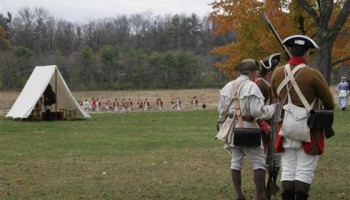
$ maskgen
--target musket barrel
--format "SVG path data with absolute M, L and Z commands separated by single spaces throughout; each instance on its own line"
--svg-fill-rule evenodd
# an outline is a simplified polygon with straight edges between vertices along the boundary
M 278 41 L 283 50 L 284 50 L 285 54 L 285 58 L 286 60 L 290 60 L 291 56 L 291 55 L 287 47 L 283 45 L 283 43 L 281 37 L 280 37 L 272 23 L 266 14 L 267 13 L 262 12 L 262 15 L 264 20 L 271 30 Z
M 270 139 L 268 149 L 268 156 L 267 154 L 268 160 L 268 174 L 269 174 L 266 191 L 266 197 L 267 199 L 271 199 L 271 195 L 276 193 L 275 183 L 273 179 L 274 171 L 274 160 L 275 148 L 274 150 L 275 142 L 275 136 L 277 133 L 277 125 L 279 121 L 281 113 L 281 106 L 278 100 L 276 98 L 275 103 L 275 111 L 273 116 L 271 119 L 271 128 Z

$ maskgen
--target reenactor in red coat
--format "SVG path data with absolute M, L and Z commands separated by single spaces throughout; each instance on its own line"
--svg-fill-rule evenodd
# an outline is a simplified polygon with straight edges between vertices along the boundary
M 132 110 L 132 107 L 133 103 L 131 99 L 129 98 L 127 102 L 127 110 L 130 111 Z
M 255 81 L 259 88 L 265 99 L 264 100 L 265 105 L 270 105 L 274 102 L 272 100 L 271 85 L 270 83 L 273 72 L 278 65 L 280 61 L 281 56 L 280 53 L 275 53 L 260 61 L 261 70 L 260 71 L 260 77 L 255 80 Z M 258 123 L 259 126 L 262 131 L 262 137 L 264 146 L 265 154 L 270 151 L 269 150 L 269 146 L 273 146 L 270 144 L 271 125 L 270 120 L 259 120 Z M 274 154 L 273 169 L 273 179 L 275 184 L 276 182 L 277 184 L 277 177 L 279 173 L 280 166 L 281 156 L 278 152 Z M 276 184 L 275 187 L 278 191 L 280 189 L 279 188 Z M 268 155 L 266 159 L 267 159 L 266 163 L 269 163 L 268 159 L 269 159 Z
M 333 110 L 335 106 L 333 95 L 329 87 L 322 74 L 316 69 L 307 66 L 309 59 L 309 49 L 319 49 L 318 45 L 310 38 L 304 35 L 293 35 L 283 40 L 283 44 L 290 48 L 292 56 L 287 65 L 281 66 L 276 68 L 273 73 L 271 82 L 272 98 L 278 98 L 282 105 L 288 104 L 287 97 L 289 92 L 291 103 L 299 107 L 305 107 L 294 87 L 289 86 L 292 84 L 287 84 L 281 88 L 279 86 L 285 78 L 288 64 L 291 70 L 298 69 L 294 76 L 295 82 L 309 104 L 315 100 L 317 100 L 312 109 L 320 109 L 318 106 L 322 103 L 324 110 Z M 313 180 L 319 157 L 324 151 L 325 129 L 310 129 L 311 142 L 301 141 L 287 137 L 283 137 L 279 135 L 283 120 L 278 126 L 276 138 L 276 151 L 282 153 L 282 173 L 281 178 L 283 191 L 282 196 L 282 200 L 291 199 L 306 200 Z M 307 65 L 299 69 L 297 67 L 303 66 L 303 64 Z
M 95 99 L 93 98 L 92 97 L 91 104 L 91 109 L 92 111 L 96 111 L 97 103 Z
M 138 109 L 142 110 L 143 106 L 143 101 L 140 99 L 139 98 L 137 102 L 138 108 Z
M 147 111 L 148 110 L 149 110 L 150 103 L 149 102 L 147 98 L 146 98 L 143 103 L 143 110 Z
M 171 103 L 172 110 L 173 109 L 177 108 L 176 107 L 176 102 L 175 98 L 172 98 Z
M 182 104 L 180 97 L 177 97 L 175 101 L 175 108 L 179 110 L 181 109 L 181 102 Z
M 191 107 L 192 109 L 196 109 L 198 104 L 198 100 L 196 96 L 194 96 L 191 101 Z
M 122 112 L 125 112 L 127 109 L 127 103 L 125 99 L 124 98 L 121 102 L 122 110 Z
M 162 110 L 163 106 L 163 100 L 162 102 L 161 98 L 158 98 L 156 101 L 156 109 L 158 110 Z
M 115 112 L 119 111 L 118 110 L 119 105 L 120 106 L 117 98 L 116 97 L 113 103 L 113 107 Z

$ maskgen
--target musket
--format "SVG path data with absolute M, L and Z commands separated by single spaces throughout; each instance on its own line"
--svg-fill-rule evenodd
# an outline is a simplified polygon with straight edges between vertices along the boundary
M 284 52 L 284 55 L 285 53 L 284 59 L 288 61 L 289 59 L 290 61 L 291 55 L 287 47 L 283 45 L 282 39 L 280 37 L 272 23 L 268 17 L 263 11 L 262 14 L 264 20 L 269 27 L 273 33 L 275 37 L 278 41 Z
M 277 130 L 277 124 L 280 118 L 281 112 L 281 106 L 278 100 L 276 98 L 275 102 L 275 106 L 276 105 L 274 114 L 272 118 L 271 119 L 271 131 L 269 139 L 270 139 L 268 149 L 268 156 L 267 154 L 268 160 L 268 179 L 266 189 L 266 195 L 265 193 L 266 198 L 270 200 L 271 199 L 271 195 L 276 195 L 277 192 L 276 185 L 274 178 L 274 162 L 275 148 L 274 150 L 275 142 L 275 137 Z

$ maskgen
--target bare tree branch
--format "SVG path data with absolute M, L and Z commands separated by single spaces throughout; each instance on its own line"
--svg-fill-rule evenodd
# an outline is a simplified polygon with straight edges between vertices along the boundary
M 346 1 L 343 6 L 336 20 L 333 25 L 332 30 L 333 30 L 338 34 L 345 23 L 350 13 L 350 0 L 346 0 Z
M 328 28 L 328 23 L 331 17 L 333 8 L 333 0 L 322 0 L 320 6 L 321 6 L 320 9 L 321 10 L 324 12 L 320 12 L 320 16 L 319 25 L 324 27 L 322 28 L 324 29 Z
M 334 66 L 344 62 L 350 60 L 350 57 L 345 57 L 347 58 L 342 58 L 337 60 L 330 65 L 333 66 Z
M 315 23 L 316 24 L 319 26 L 319 18 L 317 14 L 310 4 L 304 0 L 297 0 L 297 1 L 306 12 L 311 16 Z

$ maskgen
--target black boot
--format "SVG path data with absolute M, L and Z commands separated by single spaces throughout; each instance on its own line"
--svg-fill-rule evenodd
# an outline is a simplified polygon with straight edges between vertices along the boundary
M 299 191 L 298 190 L 295 194 L 296 196 L 295 200 L 307 200 L 308 198 L 308 194 L 303 193 Z
M 285 190 L 281 195 L 283 200 L 295 200 L 295 193 L 293 191 L 289 190 Z

